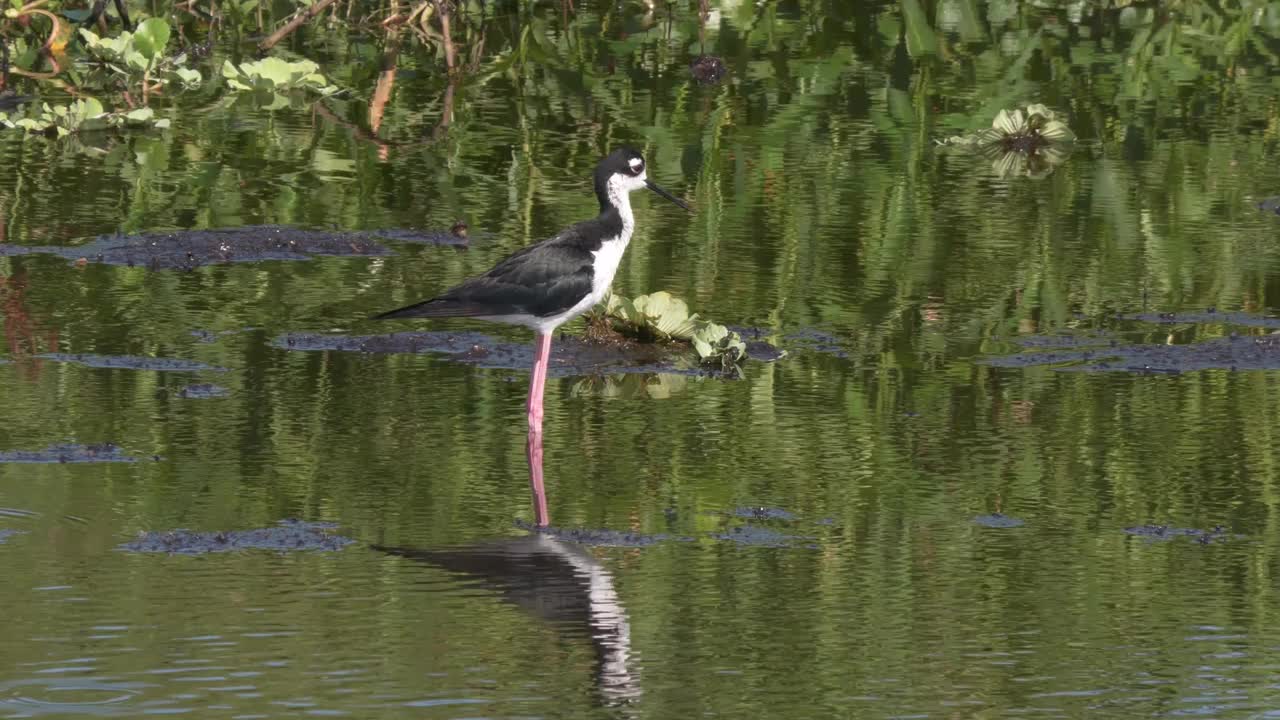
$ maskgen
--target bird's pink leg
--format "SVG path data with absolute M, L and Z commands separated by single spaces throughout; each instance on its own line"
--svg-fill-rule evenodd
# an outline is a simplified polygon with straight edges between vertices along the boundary
M 546 527 L 549 522 L 542 467 L 543 452 L 542 439 L 543 401 L 545 383 L 548 369 L 552 335 L 539 333 L 536 338 L 535 360 L 531 379 L 527 406 L 528 424 L 527 455 L 530 468 L 530 484 L 535 513 L 535 523 L 537 527 Z

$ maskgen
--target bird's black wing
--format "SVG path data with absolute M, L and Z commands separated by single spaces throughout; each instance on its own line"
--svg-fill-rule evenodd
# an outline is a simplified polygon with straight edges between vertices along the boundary
M 375 319 L 438 317 L 474 317 L 512 315 L 552 316 L 568 310 L 591 292 L 594 256 L 579 243 L 579 234 L 575 226 L 548 240 L 522 249 L 504 259 L 485 274 L 468 280 L 432 299 L 378 315 Z

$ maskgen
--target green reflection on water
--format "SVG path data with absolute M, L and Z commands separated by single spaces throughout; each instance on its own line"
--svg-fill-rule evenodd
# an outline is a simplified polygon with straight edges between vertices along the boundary
M 0 134 L 0 224 L 6 244 L 67 245 L 109 232 L 269 223 L 350 229 L 472 226 L 471 248 L 397 245 L 397 256 L 216 266 L 187 273 L 69 263 L 51 256 L 0 256 L 7 365 L 0 367 L 0 449 L 39 449 L 58 442 L 116 442 L 144 461 L 127 465 L 0 465 L 0 528 L 26 530 L 0 543 L 9 631 L 0 636 L 0 710 L 65 715 L 193 708 L 203 717 L 337 710 L 360 716 L 536 715 L 586 717 L 1000 715 L 1015 711 L 1122 717 L 1191 710 L 1238 718 L 1274 709 L 1277 432 L 1280 398 L 1274 373 L 1084 374 L 982 365 L 1015 335 L 1114 326 L 1115 312 L 1217 308 L 1276 314 L 1280 271 L 1275 219 L 1251 203 L 1276 191 L 1272 5 L 1175 3 L 1164 14 L 1063 4 L 958 2 L 717 4 L 700 40 L 695 12 L 579 2 L 566 25 L 559 6 L 501 7 L 466 32 L 486 35 L 479 66 L 449 94 L 435 55 L 406 40 L 377 142 L 369 141 L 369 109 L 384 48 L 377 36 L 308 27 L 282 45 L 315 61 L 350 96 L 270 110 L 200 92 L 158 106 L 172 131 L 98 139 L 102 156 L 71 143 Z M 524 371 L 477 370 L 434 357 L 292 352 L 270 342 L 289 331 L 385 332 L 363 318 L 438 290 L 594 211 L 588 172 L 609 145 L 640 145 L 658 182 L 697 203 L 696 215 L 637 197 L 638 232 L 614 286 L 626 296 L 667 289 L 709 319 L 759 329 L 792 352 L 777 364 L 747 363 L 744 379 L 552 378 L 548 390 L 547 470 L 554 522 L 695 537 L 640 550 L 589 550 L 630 620 L 630 665 L 643 691 L 632 704 L 609 708 L 589 630 L 546 619 L 471 576 L 357 547 L 332 556 L 135 557 L 112 549 L 138 530 L 256 528 L 290 516 L 336 521 L 363 543 L 422 549 L 517 535 L 511 520 L 529 517 L 523 447 Z M 998 179 L 986 159 L 938 151 L 934 140 L 987 127 L 998 110 L 1040 101 L 1067 116 L 1078 139 L 1072 156 L 1043 180 Z M 95 369 L 33 358 L 51 350 L 191 358 L 231 372 L 186 374 Z M 784 507 L 800 519 L 767 526 L 810 539 L 788 548 L 746 546 L 710 537 L 742 523 L 724 513 L 752 505 Z M 1244 536 L 1225 543 L 1151 542 L 1122 531 L 1146 523 L 1227 528 Z M 730 77 L 707 87 L 688 79 L 688 61 L 702 50 L 724 57 Z M 1142 340 L 1188 342 L 1230 329 L 1138 326 Z M 193 381 L 227 385 L 228 399 L 187 400 L 176 392 Z M 979 527 L 970 518 L 998 511 L 1027 521 L 1016 530 Z M 201 70 L 248 57 L 229 35 Z M 191 330 L 232 331 L 207 343 Z

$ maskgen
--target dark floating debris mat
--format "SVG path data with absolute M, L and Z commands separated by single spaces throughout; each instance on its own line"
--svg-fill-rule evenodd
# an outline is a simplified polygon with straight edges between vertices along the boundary
M 137 538 L 118 547 L 125 551 L 195 555 L 246 550 L 266 550 L 280 552 L 305 551 L 335 551 L 357 542 L 352 539 L 333 534 L 334 524 L 307 522 L 296 520 L 282 520 L 276 526 L 257 529 L 214 532 L 196 532 L 184 530 L 142 532 Z

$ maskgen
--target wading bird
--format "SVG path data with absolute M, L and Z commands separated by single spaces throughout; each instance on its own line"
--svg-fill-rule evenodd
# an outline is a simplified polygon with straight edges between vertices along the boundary
M 483 275 L 468 280 L 434 298 L 376 316 L 381 319 L 469 317 L 530 327 L 536 334 L 535 358 L 527 404 L 528 426 L 527 453 L 537 526 L 547 526 L 548 520 L 542 470 L 543 393 L 549 362 L 552 335 L 556 328 L 587 311 L 605 297 L 634 230 L 635 222 L 629 198 L 631 192 L 646 187 L 688 211 L 689 205 L 647 179 L 645 161 L 637 151 L 622 146 L 600 161 L 594 171 L 594 188 L 601 209 L 597 217 L 574 224 L 550 238 L 524 248 L 505 258 Z

